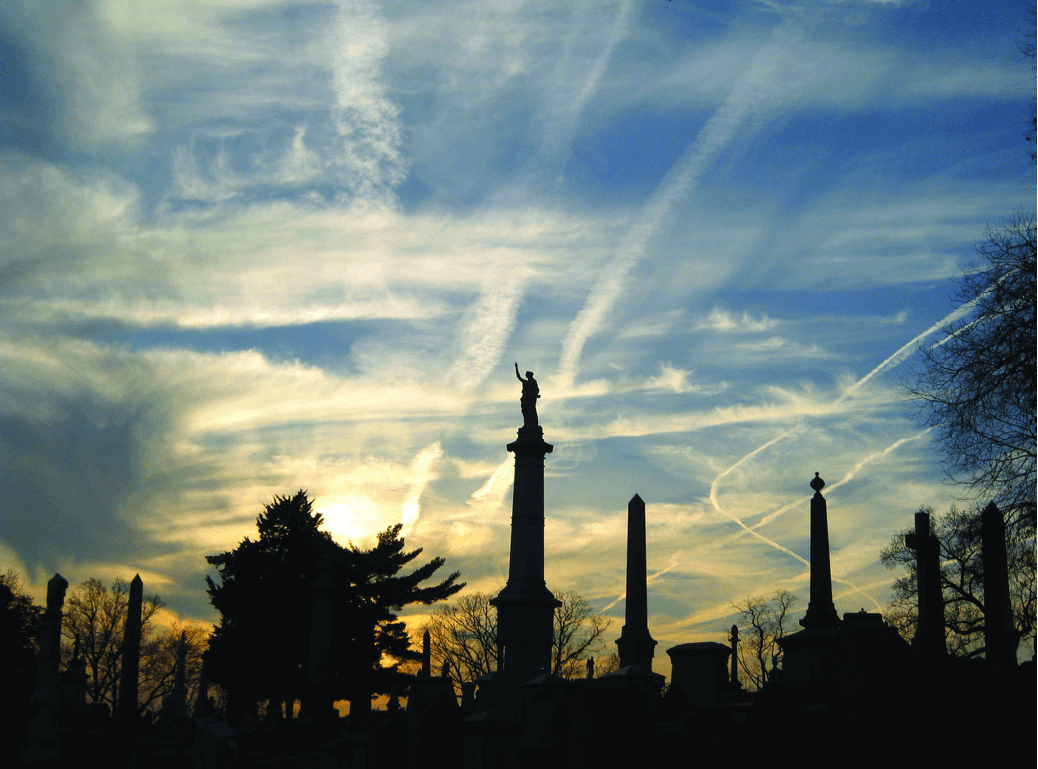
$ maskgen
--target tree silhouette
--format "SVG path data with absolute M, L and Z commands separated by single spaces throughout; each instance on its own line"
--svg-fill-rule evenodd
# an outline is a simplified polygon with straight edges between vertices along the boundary
M 95 578 L 91 578 L 70 591 L 64 607 L 62 657 L 67 663 L 78 642 L 80 654 L 86 662 L 88 677 L 87 694 L 90 702 L 107 704 L 114 713 L 119 706 L 120 682 L 123 659 L 123 643 L 130 584 L 118 578 L 109 586 Z M 161 680 L 170 674 L 168 667 L 162 664 L 161 651 L 162 635 L 155 626 L 154 617 L 165 604 L 158 595 L 145 595 L 142 606 L 141 653 L 138 708 L 141 713 L 158 705 L 163 691 Z
M 1036 241 L 1034 216 L 1018 214 L 990 231 L 978 249 L 979 263 L 961 279 L 957 300 L 971 309 L 963 318 L 945 327 L 943 340 L 921 351 L 924 367 L 905 385 L 909 398 L 917 403 L 924 423 L 936 428 L 939 442 L 943 445 L 948 475 L 965 487 L 970 498 L 981 502 L 994 501 L 1006 515 L 1009 529 L 1021 522 L 1033 532 L 1035 515 L 1036 401 Z
M 457 684 L 474 681 L 496 670 L 497 644 L 497 613 L 490 603 L 490 596 L 478 592 L 460 597 L 455 603 L 440 607 L 425 627 L 429 632 L 433 666 L 438 672 L 446 662 L 448 674 Z M 595 614 L 587 601 L 574 591 L 564 591 L 555 596 L 563 603 L 555 612 L 553 624 L 552 673 L 564 678 L 580 678 L 586 674 L 586 660 L 604 651 L 608 619 Z M 595 668 L 600 675 L 615 669 L 614 655 L 610 655 Z
M 412 603 L 430 604 L 448 598 L 462 588 L 456 572 L 437 584 L 422 586 L 445 562 L 437 557 L 406 574 L 399 573 L 422 553 L 421 549 L 406 551 L 400 524 L 387 528 L 370 550 L 338 545 L 321 527 L 323 516 L 315 512 L 305 490 L 290 497 L 276 496 L 257 518 L 258 540 L 245 539 L 235 550 L 206 558 L 218 570 L 219 582 L 207 577 L 210 599 L 221 615 L 205 657 L 209 677 L 227 689 L 232 716 L 254 712 L 257 701 L 267 699 L 290 714 L 295 701 L 301 698 L 306 686 L 314 582 L 319 575 L 318 558 L 324 553 L 332 558 L 332 576 L 336 584 L 333 630 L 337 666 L 332 686 L 336 699 L 351 699 L 351 712 L 367 709 L 373 692 L 388 690 L 391 677 L 401 661 L 417 657 L 395 612 Z
M 767 683 L 775 669 L 779 668 L 782 658 L 782 648 L 779 642 L 789 631 L 793 624 L 791 612 L 798 599 L 795 595 L 783 590 L 778 592 L 771 598 L 749 596 L 731 605 L 738 611 L 742 623 L 738 647 L 738 663 L 752 689 L 761 689 Z
M 932 508 L 924 507 L 919 511 L 930 514 L 931 532 L 940 540 L 941 581 L 947 648 L 954 656 L 973 657 L 985 652 L 983 576 L 981 553 L 980 510 L 962 511 L 953 506 L 946 515 L 935 515 Z M 1018 643 L 1034 638 L 1036 623 L 1035 553 L 1032 539 L 1028 539 L 1021 526 L 1007 532 L 1007 566 L 1014 626 Z M 893 595 L 886 618 L 909 641 L 916 631 L 918 586 L 915 551 L 905 545 L 905 535 L 915 530 L 906 528 L 896 534 L 881 555 L 881 560 L 888 569 L 905 569 L 892 585 Z
M 34 684 L 36 641 L 41 610 L 24 590 L 18 577 L 12 570 L 0 576 L 0 680 L 4 681 L 5 694 L 0 705 L 0 765 L 14 765 L 18 762 L 20 749 L 27 725 L 28 705 Z

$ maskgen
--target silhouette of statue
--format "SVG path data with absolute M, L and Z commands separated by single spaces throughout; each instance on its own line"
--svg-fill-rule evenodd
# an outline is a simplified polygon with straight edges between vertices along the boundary
M 521 409 L 524 421 L 523 428 L 538 426 L 538 420 L 536 408 L 536 400 L 540 397 L 539 392 L 539 388 L 532 371 L 526 371 L 526 380 L 520 375 L 517 362 L 515 364 L 515 372 L 517 377 L 522 384 Z

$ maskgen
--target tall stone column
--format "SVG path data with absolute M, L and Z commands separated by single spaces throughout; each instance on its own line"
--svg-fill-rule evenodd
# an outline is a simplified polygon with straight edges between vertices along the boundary
M 810 504 L 810 602 L 806 613 L 800 624 L 805 628 L 835 627 L 841 622 L 833 603 L 826 500 L 820 493 L 825 484 L 816 472 L 815 477 L 809 484 L 815 492 Z
M 30 701 L 29 724 L 22 754 L 23 763 L 44 762 L 48 765 L 59 760 L 61 754 L 57 731 L 57 719 L 61 701 L 61 686 L 59 669 L 61 632 L 64 601 L 69 582 L 57 573 L 48 581 L 47 590 L 46 609 L 41 618 L 37 636 L 37 664 L 34 691 Z
M 918 511 L 915 515 L 915 531 L 905 535 L 905 545 L 916 552 L 918 618 L 916 632 L 912 640 L 913 646 L 927 656 L 939 658 L 946 654 L 944 610 L 940 568 L 940 541 L 932 535 L 929 514 Z
M 1006 552 L 1005 525 L 1002 513 L 994 503 L 990 503 L 981 514 L 981 532 L 982 544 L 981 555 L 983 571 L 984 602 L 985 652 L 988 664 L 997 670 L 1016 666 L 1016 648 L 1013 618 L 1011 607 Z
M 508 582 L 498 596 L 491 600 L 498 613 L 498 667 L 507 680 L 519 684 L 551 671 L 551 650 L 554 611 L 561 604 L 546 587 L 544 575 L 544 458 L 554 447 L 543 440 L 543 429 L 537 425 L 536 403 L 539 393 L 532 372 L 527 372 L 522 399 L 524 424 L 518 431 L 518 439 L 506 447 L 515 457 Z
M 313 595 L 307 675 L 307 688 L 306 715 L 313 720 L 327 720 L 335 717 L 333 692 L 331 685 L 333 674 L 333 636 L 334 602 L 337 586 L 332 575 L 333 559 L 326 552 L 318 557 L 319 574 L 312 586 Z
M 655 648 L 658 642 L 651 637 L 647 624 L 647 605 L 645 503 L 636 493 L 628 505 L 627 564 L 626 581 L 625 620 L 620 637 L 617 641 L 621 667 L 635 666 L 650 673 Z
M 124 628 L 122 671 L 121 671 L 119 707 L 123 714 L 128 717 L 136 717 L 138 702 L 138 687 L 142 625 L 143 583 L 138 573 L 130 583 L 126 620 Z

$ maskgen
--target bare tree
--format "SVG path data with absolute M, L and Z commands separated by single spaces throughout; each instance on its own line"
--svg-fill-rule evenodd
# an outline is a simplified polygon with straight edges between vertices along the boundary
M 450 677 L 458 684 L 475 680 L 495 670 L 497 650 L 497 613 L 489 602 L 491 597 L 481 592 L 460 597 L 454 604 L 439 607 L 425 628 L 430 632 L 431 657 L 434 669 L 441 670 L 445 663 Z M 567 678 L 579 678 L 586 675 L 586 659 L 604 653 L 605 638 L 610 622 L 607 618 L 595 614 L 590 604 L 573 590 L 555 594 L 562 604 L 555 612 L 553 627 L 552 673 Z M 603 655 L 602 662 L 595 666 L 600 674 L 612 669 L 609 655 Z
M 66 649 L 62 656 L 67 661 L 78 642 L 80 656 L 86 661 L 89 678 L 87 695 L 93 703 L 107 703 L 114 713 L 118 706 L 119 686 L 122 664 L 124 632 L 129 594 L 129 583 L 117 578 L 110 587 L 93 577 L 71 591 L 65 605 L 65 618 L 62 628 Z M 143 679 L 146 683 L 152 666 L 151 659 L 157 650 L 154 617 L 164 604 L 157 595 L 144 596 L 142 608 L 141 651 L 141 670 Z M 157 700 L 158 694 L 153 687 L 143 686 L 141 690 L 141 710 L 147 709 Z
M 497 627 L 496 610 L 489 604 L 490 596 L 481 592 L 460 597 L 455 603 L 438 607 L 436 614 L 426 627 L 430 634 L 431 654 L 434 668 L 439 671 L 446 662 L 449 676 L 458 684 L 476 680 L 496 669 Z
M 780 665 L 782 658 L 782 649 L 779 642 L 793 627 L 792 610 L 798 600 L 797 596 L 783 590 L 775 593 L 774 597 L 749 596 L 731 605 L 739 612 L 741 621 L 738 651 L 738 661 L 747 681 L 753 689 L 761 689 Z
M 937 516 L 930 507 L 919 510 L 930 515 L 932 533 L 940 540 L 941 584 L 944 603 L 944 617 L 948 652 L 956 656 L 973 657 L 985 652 L 983 578 L 979 511 L 964 512 L 953 507 L 946 515 Z M 1025 527 L 1018 526 L 1007 531 L 1007 568 L 1009 576 L 1012 613 L 1018 643 L 1034 638 L 1036 625 L 1036 565 L 1033 538 L 1027 536 Z M 908 640 L 914 635 L 917 622 L 918 587 L 915 552 L 905 545 L 905 536 L 912 529 L 906 529 L 897 533 L 880 556 L 886 568 L 906 570 L 892 583 L 893 596 L 886 618 Z
M 1017 214 L 989 232 L 978 248 L 979 263 L 962 278 L 957 298 L 970 312 L 944 328 L 942 340 L 921 350 L 923 367 L 904 385 L 909 399 L 918 403 L 923 423 L 935 428 L 945 454 L 945 468 L 951 478 L 965 487 L 970 500 L 995 502 L 1007 515 L 1007 527 L 1012 528 L 1020 521 L 1033 532 L 1035 512 L 1036 400 L 1036 237 L 1034 215 Z

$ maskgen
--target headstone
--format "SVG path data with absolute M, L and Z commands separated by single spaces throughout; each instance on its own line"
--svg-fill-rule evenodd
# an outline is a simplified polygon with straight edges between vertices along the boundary
M 916 632 L 912 640 L 912 645 L 926 656 L 937 659 L 946 655 L 944 612 L 940 565 L 940 541 L 932 535 L 929 514 L 919 511 L 915 516 L 915 531 L 905 535 L 905 545 L 916 552 L 916 562 L 918 611 Z
M 120 687 L 120 709 L 126 717 L 136 717 L 138 706 L 138 694 L 143 598 L 143 583 L 138 573 L 131 582 L 127 606 L 127 615 L 124 628 L 123 653 Z
M 647 623 L 647 568 L 645 502 L 636 493 L 628 503 L 627 558 L 626 581 L 625 622 L 617 642 L 621 668 L 635 665 L 651 673 L 654 649 L 658 642 L 651 637 Z
M 815 477 L 809 484 L 815 492 L 810 504 L 810 602 L 804 617 L 800 621 L 801 626 L 808 629 L 838 626 L 840 621 L 833 602 L 826 501 L 820 493 L 825 484 L 816 471 Z
M 1016 666 L 1015 635 L 1011 608 L 1006 554 L 1005 525 L 1001 511 L 994 503 L 990 503 L 981 514 L 982 557 L 984 589 L 985 655 L 990 666 L 996 669 L 1006 669 Z
M 46 608 L 41 620 L 37 640 L 37 667 L 34 691 L 30 703 L 29 725 L 22 755 L 23 762 L 56 761 L 60 759 L 60 747 L 57 734 L 57 719 L 62 697 L 59 669 L 61 628 L 63 615 L 62 611 L 68 583 L 61 575 L 56 573 L 48 583 Z

